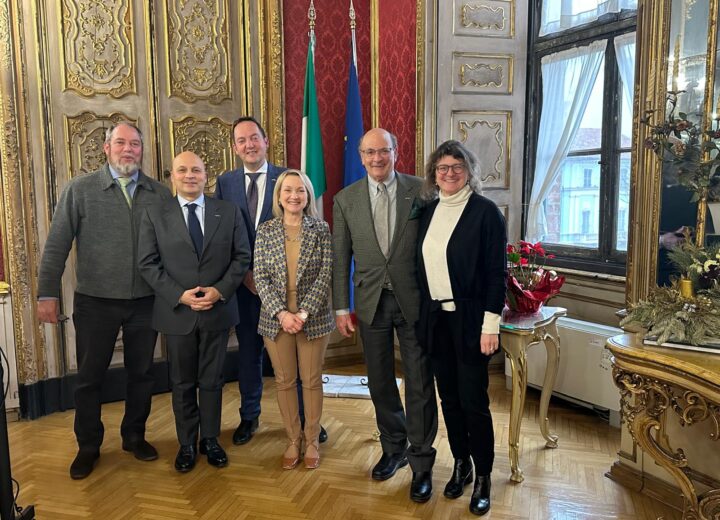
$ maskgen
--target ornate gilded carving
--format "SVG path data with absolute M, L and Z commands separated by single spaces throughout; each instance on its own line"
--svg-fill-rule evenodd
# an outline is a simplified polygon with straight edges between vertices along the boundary
M 514 37 L 514 15 L 515 7 L 514 0 L 487 0 L 480 2 L 463 2 L 455 0 L 457 26 L 454 31 L 458 34 L 478 36 L 510 38 Z
M 667 410 L 672 410 L 677 414 L 683 427 L 709 420 L 712 425 L 711 439 L 717 441 L 719 437 L 720 411 L 720 403 L 713 402 L 696 391 L 682 388 L 670 382 L 628 370 L 620 366 L 614 360 L 613 371 L 613 379 L 621 394 L 621 412 L 630 434 L 635 442 L 672 475 L 679 485 L 685 499 L 685 507 L 684 518 L 700 519 L 707 520 L 716 518 L 720 513 L 720 490 L 714 490 L 699 496 L 691 479 L 693 471 L 689 468 L 687 457 L 682 449 L 673 450 L 666 435 L 664 425 Z
M 475 150 L 480 160 L 480 167 L 482 179 L 485 188 L 509 188 L 510 157 L 511 113 L 507 111 L 499 112 L 469 112 L 459 111 L 453 113 L 453 133 L 457 132 L 459 140 Z
M 100 0 L 63 0 L 61 25 L 62 29 L 61 56 L 64 62 L 61 67 L 64 72 L 64 90 L 73 90 L 84 96 L 89 97 L 105 94 L 118 98 L 130 93 L 136 93 L 134 66 L 132 3 L 125 1 L 107 2 Z
M 460 75 L 460 81 L 462 85 L 469 85 L 477 87 L 485 87 L 489 86 L 496 87 L 500 87 L 503 83 L 503 75 L 504 71 L 502 65 L 490 65 L 479 63 L 477 64 L 465 64 L 461 66 Z
M 188 102 L 199 100 L 207 100 L 213 103 L 218 103 L 231 98 L 231 77 L 229 73 L 229 63 L 230 33 L 228 29 L 228 8 L 227 1 L 197 0 L 180 0 L 176 1 L 166 1 L 168 54 L 167 58 L 170 81 L 169 90 L 171 96 L 177 96 Z
M 212 118 L 206 121 L 198 120 L 191 116 L 178 121 L 171 121 L 171 128 L 172 146 L 171 152 L 173 157 L 183 151 L 192 151 L 201 157 L 205 164 L 208 175 L 208 182 L 206 189 L 209 193 L 213 192 L 217 176 L 233 168 L 233 157 L 230 146 L 231 140 L 231 124 L 216 118 Z
M 120 113 L 113 113 L 105 116 L 101 116 L 92 112 L 84 112 L 76 116 L 71 117 L 65 116 L 66 141 L 69 145 L 68 150 L 68 178 L 81 174 L 96 171 L 107 161 L 103 148 L 106 129 L 113 124 L 122 121 L 138 122 Z
M 498 31 L 504 30 L 506 21 L 505 12 L 504 8 L 500 7 L 495 7 L 479 4 L 466 4 L 462 6 L 461 22 L 463 27 L 483 29 L 494 29 Z
M 9 15 L 9 7 L 6 1 L 0 5 L 0 65 L 4 69 L 9 68 L 11 63 L 11 41 Z

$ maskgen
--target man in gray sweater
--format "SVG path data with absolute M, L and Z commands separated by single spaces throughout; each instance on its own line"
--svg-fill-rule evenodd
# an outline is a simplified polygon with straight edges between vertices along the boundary
M 83 479 L 91 473 L 98 459 L 104 432 L 101 416 L 101 389 L 104 377 L 111 360 L 118 333 L 122 328 L 124 363 L 127 373 L 126 406 L 121 428 L 123 450 L 132 452 L 138 460 L 155 460 L 158 452 L 145 439 L 145 424 L 150 412 L 153 383 L 151 372 L 157 334 L 152 328 L 153 291 L 141 277 L 137 267 L 137 237 L 140 220 L 146 209 L 172 197 L 169 189 L 140 171 L 143 151 L 142 134 L 133 124 L 122 122 L 108 129 L 104 145 L 108 163 L 98 171 L 72 179 L 62 193 L 54 214 L 40 265 L 38 295 L 38 314 L 41 322 L 58 323 L 61 280 L 67 258 L 74 240 L 76 247 L 76 289 L 73 308 L 78 368 L 75 392 L 75 430 L 79 451 L 70 468 L 72 479 Z

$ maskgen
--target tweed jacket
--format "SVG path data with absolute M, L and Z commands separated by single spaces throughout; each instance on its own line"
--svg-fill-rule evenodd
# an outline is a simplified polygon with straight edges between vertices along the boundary
M 333 305 L 336 310 L 349 308 L 349 290 L 350 262 L 354 256 L 355 268 L 352 281 L 355 293 L 355 308 L 358 319 L 367 324 L 372 324 L 379 303 L 383 282 L 388 275 L 401 310 L 408 323 L 413 324 L 418 319 L 420 295 L 416 274 L 416 245 L 419 217 L 422 211 L 423 202 L 418 195 L 423 182 L 420 178 L 396 172 L 397 176 L 396 215 L 395 229 L 388 259 L 383 255 L 376 236 L 373 221 L 367 176 L 346 187 L 335 196 L 333 211 L 334 268 L 333 277 Z
M 303 329 L 307 337 L 311 340 L 330 333 L 334 328 L 335 322 L 330 310 L 329 299 L 332 271 L 332 242 L 328 224 L 321 220 L 304 215 L 302 223 L 302 237 L 297 270 L 297 297 L 298 307 L 308 312 L 308 318 Z M 287 264 L 285 254 L 285 234 L 282 218 L 275 218 L 261 224 L 258 228 L 255 245 L 255 283 L 262 303 L 258 328 L 258 333 L 273 340 L 282 329 L 276 315 L 287 308 Z

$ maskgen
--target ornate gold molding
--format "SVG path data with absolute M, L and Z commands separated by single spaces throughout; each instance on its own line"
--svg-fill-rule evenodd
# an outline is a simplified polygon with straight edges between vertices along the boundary
M 629 305 L 647 297 L 652 287 L 656 286 L 659 225 L 659 210 L 661 185 L 660 162 L 653 151 L 645 148 L 644 143 L 649 134 L 646 126 L 639 122 L 645 110 L 658 110 L 657 120 L 664 119 L 667 84 L 667 57 L 670 17 L 669 0 L 638 0 L 637 50 L 636 70 L 643 71 L 635 77 L 633 109 L 633 125 L 630 192 L 632 196 L 630 208 L 627 272 L 626 304 Z
M 471 147 L 481 160 L 481 174 L 485 189 L 501 188 L 505 189 L 509 188 L 510 182 L 511 139 L 512 112 L 508 111 L 454 111 L 451 116 L 452 126 L 451 135 L 457 134 L 457 139 Z M 471 134 L 474 129 L 479 141 L 472 142 Z
M 16 2 L 2 2 L 0 8 L 0 110 L 4 130 L 0 136 L 0 174 L 2 178 L 2 204 L 5 223 L 9 272 L 8 280 L 13 292 L 13 326 L 20 383 L 29 384 L 47 377 L 47 368 L 44 338 L 41 333 L 35 313 L 36 281 L 32 267 L 39 256 L 36 231 L 37 225 L 32 177 L 26 173 L 33 171 L 32 161 L 28 146 L 29 141 L 26 99 L 26 72 L 23 57 L 22 10 Z
M 456 93 L 471 94 L 477 93 L 482 94 L 500 94 L 509 95 L 513 93 L 513 73 L 514 59 L 512 55 L 498 55 L 462 52 L 453 52 L 453 78 L 452 90 Z
M 107 159 L 103 149 L 106 129 L 110 126 L 120 121 L 127 121 L 137 124 L 137 120 L 129 117 L 125 114 L 116 112 L 108 115 L 99 115 L 91 111 L 87 111 L 71 117 L 64 115 L 65 140 L 67 144 L 65 152 L 68 171 L 67 180 L 82 173 L 89 173 L 97 170 L 105 164 Z
M 174 2 L 166 0 L 167 32 L 166 36 L 169 83 L 168 89 L 171 96 L 175 95 L 190 103 L 200 100 L 206 100 L 212 103 L 219 103 L 231 98 L 233 89 L 229 54 L 230 45 L 228 25 L 229 8 L 227 0 L 211 2 L 198 0 L 185 0 Z
M 457 12 L 457 21 L 456 34 L 471 35 L 487 37 L 513 38 L 515 34 L 515 0 L 484 0 L 480 2 L 465 2 L 458 10 L 458 0 L 455 0 L 455 8 Z
M 425 121 L 425 111 L 426 107 L 425 98 L 426 94 L 425 89 L 425 84 L 426 64 L 425 60 L 426 32 L 426 4 L 425 0 L 416 0 L 416 141 L 416 176 L 424 176 L 425 151 L 424 147 Z
M 370 34 L 371 56 L 370 70 L 371 76 L 371 127 L 376 128 L 380 126 L 380 119 L 379 108 L 380 104 L 379 53 L 379 0 L 370 0 Z
M 272 161 L 277 164 L 286 164 L 285 116 L 284 103 L 285 98 L 284 83 L 284 64 L 282 0 L 264 0 L 259 3 L 258 19 L 259 41 L 263 50 L 260 54 L 260 75 L 261 117 L 266 127 L 271 146 L 270 153 Z
M 92 97 L 98 93 L 104 93 L 116 98 L 132 93 L 136 93 L 136 78 L 134 58 L 132 3 L 127 1 L 117 2 L 102 2 L 95 0 L 62 0 L 62 17 L 60 21 L 63 44 L 60 53 L 63 76 L 63 90 L 72 90 L 83 96 Z M 121 26 L 120 32 L 114 29 Z

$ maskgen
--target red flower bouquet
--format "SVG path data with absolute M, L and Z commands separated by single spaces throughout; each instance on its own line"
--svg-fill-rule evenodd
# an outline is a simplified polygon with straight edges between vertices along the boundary
M 564 276 L 559 276 L 553 271 L 544 269 L 545 261 L 555 256 L 546 252 L 540 242 L 533 244 L 522 240 L 515 244 L 508 244 L 507 248 L 508 268 L 508 280 L 506 296 L 506 305 L 513 311 L 521 313 L 533 313 L 538 311 L 547 300 L 558 293 L 565 280 Z

